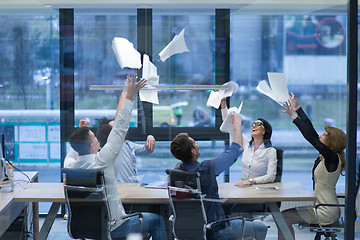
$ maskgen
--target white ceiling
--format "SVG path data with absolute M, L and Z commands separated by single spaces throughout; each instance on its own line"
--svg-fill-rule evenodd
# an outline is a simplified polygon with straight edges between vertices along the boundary
M 10 12 L 21 11 L 25 11 L 38 9 L 47 10 L 56 10 L 60 8 L 80 8 L 84 9 L 105 8 L 157 8 L 174 9 L 183 8 L 187 9 L 191 8 L 196 9 L 230 8 L 239 13 L 271 13 L 275 14 L 284 13 L 296 13 L 300 14 L 315 13 L 341 13 L 345 14 L 347 10 L 347 0 L 282 0 L 0 0 L 0 7 L 2 14 L 6 9 Z

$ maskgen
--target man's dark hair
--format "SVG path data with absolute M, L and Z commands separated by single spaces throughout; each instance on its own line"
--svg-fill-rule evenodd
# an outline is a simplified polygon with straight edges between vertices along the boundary
M 99 122 L 98 129 L 96 135 L 99 142 L 101 148 L 106 144 L 107 140 L 108 137 L 112 129 L 112 128 L 109 124 L 109 122 L 113 120 L 111 120 L 105 117 L 104 117 L 99 120 Z
M 90 145 L 92 142 L 92 140 L 90 134 L 90 129 L 87 127 L 81 127 L 79 128 L 73 132 L 69 138 L 69 141 L 71 146 L 79 155 L 83 155 L 91 153 L 90 152 Z
M 192 154 L 191 150 L 194 149 L 194 145 L 189 136 L 187 133 L 181 133 L 177 135 L 176 136 L 171 143 L 170 150 L 174 157 L 182 161 L 183 162 L 190 162 L 192 159 Z

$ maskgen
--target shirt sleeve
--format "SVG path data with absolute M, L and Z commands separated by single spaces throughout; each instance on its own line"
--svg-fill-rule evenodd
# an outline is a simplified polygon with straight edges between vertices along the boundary
M 227 169 L 236 162 L 238 158 L 241 154 L 243 152 L 243 148 L 238 144 L 233 142 L 228 149 L 215 159 L 214 160 L 215 176 L 217 176 Z
M 101 150 L 97 153 L 97 157 L 99 161 L 100 166 L 102 164 L 106 165 L 110 163 L 113 164 L 116 158 L 120 152 L 122 148 L 127 131 L 129 127 L 129 123 L 132 109 L 134 103 L 128 99 L 125 99 L 124 105 L 119 111 L 110 134 L 109 134 L 107 142 Z
M 146 148 L 145 144 L 139 144 L 129 141 L 128 144 L 129 144 L 131 148 L 133 148 L 136 155 L 145 155 L 150 154 L 149 150 Z
M 276 149 L 272 147 L 266 149 L 268 150 L 266 156 L 266 157 L 268 160 L 268 164 L 267 171 L 266 175 L 254 178 L 254 179 L 256 182 L 257 183 L 265 183 L 274 182 L 275 178 L 276 178 L 277 168 L 277 158 Z
M 298 116 L 293 122 L 298 128 L 306 140 L 313 146 L 317 149 L 320 154 L 324 157 L 325 161 L 325 165 L 328 171 L 331 172 L 335 171 L 337 168 L 339 159 L 337 154 L 319 140 L 319 136 L 315 130 L 311 122 L 306 115 L 302 108 L 299 108 L 297 111 Z

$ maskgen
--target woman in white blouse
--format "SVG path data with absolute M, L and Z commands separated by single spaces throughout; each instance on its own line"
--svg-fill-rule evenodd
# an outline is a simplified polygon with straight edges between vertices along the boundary
M 272 147 L 270 137 L 271 139 L 272 129 L 270 123 L 264 119 L 258 118 L 253 124 L 251 128 L 251 133 L 252 139 L 250 140 L 244 134 L 243 137 L 244 150 L 242 158 L 242 172 L 241 181 L 235 183 L 236 186 L 243 186 L 262 183 L 274 182 L 276 176 L 277 162 L 276 149 Z M 222 118 L 224 119 L 227 114 L 227 109 L 226 100 L 225 98 L 221 100 L 221 108 Z

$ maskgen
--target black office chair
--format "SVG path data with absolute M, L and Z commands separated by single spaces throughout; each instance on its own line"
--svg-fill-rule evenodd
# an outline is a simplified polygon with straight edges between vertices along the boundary
M 140 224 L 142 220 L 142 214 L 140 213 L 129 214 L 117 220 L 110 221 L 109 217 L 109 208 L 105 186 L 104 171 L 97 169 L 73 169 L 65 168 L 62 170 L 63 174 L 64 190 L 66 199 L 66 203 L 69 211 L 69 215 L 67 228 L 70 237 L 77 239 L 111 239 L 110 234 L 110 225 L 115 223 L 120 220 L 126 219 L 132 216 L 139 216 Z
M 170 218 L 172 224 L 172 228 L 175 238 L 182 240 L 195 239 L 213 239 L 213 233 L 220 229 L 224 228 L 226 221 L 237 219 L 242 220 L 242 232 L 239 233 L 239 239 L 243 239 L 243 233 L 245 221 L 241 216 L 225 219 L 219 221 L 208 223 L 207 220 L 204 204 L 205 199 L 201 192 L 200 178 L 200 174 L 196 172 L 188 172 L 172 169 L 167 169 L 166 172 L 168 176 L 168 192 L 170 200 L 170 203 L 173 214 Z
M 284 149 L 278 148 L 275 147 L 276 151 L 277 159 L 277 166 L 276 177 L 274 181 L 275 182 L 281 182 L 283 169 L 283 155 Z

